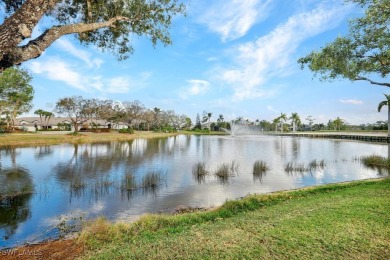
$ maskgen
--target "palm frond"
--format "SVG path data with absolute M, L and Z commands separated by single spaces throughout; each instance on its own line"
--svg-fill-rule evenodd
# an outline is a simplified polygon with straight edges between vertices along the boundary
M 389 104 L 389 101 L 383 101 L 379 103 L 378 108 L 378 112 L 380 112 L 383 106 L 385 106 Z

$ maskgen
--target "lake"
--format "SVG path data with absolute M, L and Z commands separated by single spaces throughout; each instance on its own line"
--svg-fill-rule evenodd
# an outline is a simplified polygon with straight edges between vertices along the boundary
M 389 174 L 375 169 L 369 169 L 362 165 L 359 157 L 373 154 L 388 156 L 389 146 L 385 144 L 356 142 L 337 140 L 271 136 L 206 136 L 180 135 L 175 137 L 152 139 L 138 139 L 130 141 L 72 145 L 68 144 L 20 148 L 0 148 L 0 192 L 4 193 L 17 190 L 32 189 L 33 193 L 0 203 L 0 248 L 5 248 L 28 242 L 37 242 L 49 238 L 55 238 L 68 231 L 77 228 L 81 220 L 104 216 L 113 221 L 133 221 L 146 213 L 171 212 L 180 206 L 209 207 L 221 205 L 226 200 L 239 198 L 251 193 L 264 193 L 329 183 L 380 177 Z M 258 160 L 264 161 L 270 169 L 266 173 L 256 176 L 252 173 L 254 163 Z M 209 174 L 202 177 L 193 174 L 193 169 L 199 162 L 204 164 Z M 214 174 L 224 164 L 234 169 L 228 177 L 219 177 Z M 302 167 L 301 169 L 285 171 L 288 164 Z M 315 160 L 320 163 L 315 167 L 308 167 Z M 144 184 L 151 179 L 155 181 L 153 185 Z

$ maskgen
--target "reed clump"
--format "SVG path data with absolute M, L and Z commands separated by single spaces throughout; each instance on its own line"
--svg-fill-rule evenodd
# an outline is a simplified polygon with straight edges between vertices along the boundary
M 207 175 L 208 173 L 207 169 L 206 171 L 206 166 L 204 162 L 200 162 L 196 164 L 193 167 L 192 171 L 193 175 L 200 178 L 201 177 L 203 177 Z
M 149 189 L 154 189 L 158 187 L 163 181 L 163 175 L 161 171 L 151 171 L 144 175 L 141 181 L 140 188 Z
M 270 169 L 267 164 L 267 163 L 263 161 L 258 160 L 256 161 L 255 162 L 253 166 L 253 175 L 260 176 L 258 175 L 263 175 L 265 173 Z
M 388 159 L 382 156 L 376 155 L 371 155 L 367 156 L 362 156 L 361 159 L 362 162 L 365 166 L 370 167 L 389 168 L 390 168 L 390 159 Z
M 239 169 L 239 165 L 236 161 L 232 161 L 229 165 L 229 163 L 226 163 L 220 164 L 217 168 L 214 173 L 217 177 L 226 179 L 230 177 L 234 177 L 237 173 L 238 174 Z
M 308 167 L 310 171 L 313 171 L 319 169 L 324 169 L 326 165 L 325 161 L 323 160 L 317 160 L 315 159 L 310 162 Z
M 195 164 L 192 169 L 192 173 L 195 179 L 198 183 L 200 183 L 204 182 L 207 175 L 208 175 L 208 171 L 206 170 L 206 166 L 204 162 L 200 162 L 196 164 Z
M 123 190 L 130 191 L 135 190 L 139 187 L 138 186 L 136 182 L 135 176 L 133 172 L 129 171 L 130 172 L 126 172 L 122 181 L 121 188 Z
M 301 173 L 306 172 L 309 170 L 305 165 L 304 163 L 296 163 L 289 161 L 291 162 L 286 163 L 284 167 L 285 172 L 290 173 L 297 172 Z

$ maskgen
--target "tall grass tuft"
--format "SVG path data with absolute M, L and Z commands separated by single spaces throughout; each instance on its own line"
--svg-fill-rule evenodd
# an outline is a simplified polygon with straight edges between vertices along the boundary
M 230 169 L 229 164 L 224 163 L 220 165 L 219 165 L 214 174 L 218 177 L 223 178 L 227 178 L 231 176 L 232 176 Z
M 286 164 L 285 164 L 284 168 L 285 172 L 290 173 L 298 172 L 299 173 L 307 172 L 309 169 L 306 167 L 305 167 L 304 163 L 295 163 L 290 161 Z
M 258 160 L 254 163 L 253 168 L 253 175 L 262 175 L 268 171 L 269 169 L 269 168 L 266 162 Z
M 122 181 L 121 188 L 122 190 L 131 191 L 135 190 L 139 187 L 138 186 L 136 182 L 134 173 L 129 171 L 128 173 L 127 171 Z
M 309 171 L 313 171 L 319 169 L 324 169 L 326 165 L 325 161 L 323 160 L 318 161 L 316 159 L 312 160 L 309 164 L 308 169 L 309 167 Z
M 141 188 L 148 189 L 156 189 L 163 181 L 163 175 L 161 171 L 150 171 L 152 172 L 148 172 L 145 176 L 144 175 L 141 181 Z
M 229 163 L 224 163 L 219 165 L 217 169 L 215 170 L 214 175 L 218 177 L 220 182 L 224 184 L 227 183 L 227 182 L 230 177 L 234 177 L 235 175 L 239 173 L 239 165 L 236 161 L 232 161 L 229 165 Z
M 208 170 L 207 172 L 206 167 L 204 161 L 203 163 L 199 162 L 193 166 L 192 173 L 195 179 L 200 183 L 204 181 L 205 180 L 205 176 L 208 174 Z
M 362 156 L 361 159 L 362 162 L 365 166 L 370 167 L 386 168 L 390 168 L 390 159 L 388 159 L 382 156 L 376 155 L 372 155 L 368 156 Z

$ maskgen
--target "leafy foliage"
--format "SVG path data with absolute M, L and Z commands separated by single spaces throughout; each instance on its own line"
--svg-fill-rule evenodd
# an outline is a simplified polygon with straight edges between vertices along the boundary
M 177 0 L 97 0 L 65 0 L 61 1 L 55 0 L 46 1 L 40 0 L 0 0 L 4 7 L 5 11 L 9 16 L 0 27 L 0 35 L 7 37 L 10 41 L 4 40 L 0 42 L 0 69 L 8 67 L 37 57 L 56 40 L 66 34 L 74 34 L 83 45 L 95 45 L 101 49 L 111 51 L 121 59 L 126 59 L 133 51 L 133 39 L 140 36 L 148 38 L 155 47 L 159 42 L 166 46 L 172 43 L 169 31 L 173 17 L 185 13 L 185 5 Z M 32 31 L 39 23 L 45 15 L 51 18 L 52 23 L 46 31 L 36 38 L 25 43 L 21 42 L 31 36 Z
M 319 51 L 314 51 L 305 57 L 299 59 L 298 61 L 303 69 L 306 65 L 317 75 L 319 75 L 321 80 L 331 80 L 339 78 L 346 78 L 352 81 L 360 80 L 364 80 L 374 84 L 390 87 L 390 83 L 375 81 L 367 77 L 377 77 L 386 78 L 390 72 L 390 30 L 389 26 L 390 22 L 390 4 L 388 0 L 347 0 L 350 2 L 354 2 L 358 4 L 362 7 L 366 7 L 365 16 L 360 18 L 354 19 L 350 23 L 348 36 L 338 36 L 335 41 L 325 46 Z
M 24 70 L 17 68 L 10 68 L 0 73 L 0 115 L 5 114 L 7 123 L 7 125 L 14 121 L 17 116 L 25 112 L 28 112 L 32 107 L 32 102 L 34 93 L 34 89 L 30 84 L 32 78 L 28 72 Z

